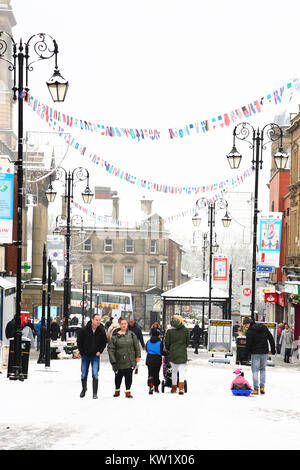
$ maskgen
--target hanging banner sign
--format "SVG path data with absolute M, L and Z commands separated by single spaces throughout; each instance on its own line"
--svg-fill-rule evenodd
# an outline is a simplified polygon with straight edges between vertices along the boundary
M 13 218 L 13 213 L 14 191 L 14 165 L 11 163 L 4 163 L 0 162 L 0 244 L 12 244 Z
M 281 238 L 282 216 L 282 212 L 271 212 L 267 214 L 261 214 L 259 220 L 259 244 L 258 251 L 259 265 L 265 264 L 266 265 L 275 267 L 279 267 L 280 250 Z
M 225 257 L 214 257 L 213 260 L 213 281 L 220 281 L 227 282 L 228 276 L 228 259 Z

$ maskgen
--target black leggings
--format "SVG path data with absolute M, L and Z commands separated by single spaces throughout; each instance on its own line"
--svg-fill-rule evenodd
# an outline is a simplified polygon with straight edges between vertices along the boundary
M 154 386 L 158 386 L 160 383 L 159 375 L 162 362 L 162 357 L 157 355 L 152 355 L 148 354 L 147 360 L 148 372 L 148 383 L 149 387 L 152 382 Z
M 115 387 L 117 390 L 120 389 L 122 378 L 125 377 L 125 382 L 126 390 L 130 390 L 132 383 L 133 368 L 129 368 L 127 369 L 121 369 L 115 372 Z

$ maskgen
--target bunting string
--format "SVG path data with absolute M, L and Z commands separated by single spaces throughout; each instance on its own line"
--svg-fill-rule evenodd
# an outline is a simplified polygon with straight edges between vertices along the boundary
M 176 214 L 166 217 L 152 218 L 130 222 L 131 221 L 123 221 L 119 219 L 116 219 L 111 216 L 107 216 L 99 215 L 90 209 L 80 204 L 75 201 L 71 201 L 74 208 L 79 209 L 83 213 L 88 216 L 94 218 L 96 222 L 104 223 L 110 226 L 117 227 L 126 227 L 126 228 L 134 226 L 135 227 L 149 227 L 149 226 L 169 223 L 173 223 L 179 219 L 183 217 L 194 215 L 195 211 L 195 207 L 191 208 L 181 211 Z M 228 190 L 233 188 L 229 188 L 226 190 L 222 190 L 222 192 L 213 195 L 207 199 L 211 204 L 224 197 L 224 195 Z M 200 201 L 197 207 L 201 208 L 205 206 L 204 202 Z M 247 176 L 253 175 L 253 170 L 252 168 L 247 172 Z M 245 179 L 240 178 L 238 184 L 238 185 L 243 183 Z
M 59 126 L 58 129 L 54 128 L 70 147 L 72 147 L 79 152 L 81 156 L 88 156 L 91 162 L 112 176 L 113 176 L 139 188 L 144 190 L 155 191 L 156 193 L 160 193 L 176 195 L 195 195 L 219 191 L 228 191 L 229 189 L 233 189 L 248 176 L 252 175 L 252 169 L 247 169 L 241 174 L 219 182 L 200 186 L 191 186 L 187 185 L 183 186 L 177 186 L 166 184 L 159 184 L 134 175 L 125 170 L 121 169 L 98 155 L 93 153 L 87 152 L 87 147 L 76 140 L 71 134 L 65 134 L 64 129 Z M 41 112 L 39 107 L 34 108 L 30 106 L 30 107 L 43 121 L 47 122 L 46 115 L 45 113 Z M 51 126 L 50 122 L 47 123 Z
M 170 139 L 181 138 L 193 135 L 203 135 L 218 128 L 224 128 L 239 121 L 260 113 L 270 104 L 280 104 L 286 96 L 291 99 L 295 88 L 299 83 L 299 79 L 294 79 L 278 88 L 273 90 L 269 93 L 246 104 L 240 106 L 224 113 L 219 113 L 215 116 L 211 118 L 188 123 L 179 128 L 172 127 L 163 130 L 158 128 L 148 129 L 140 127 L 138 129 L 132 128 L 118 127 L 101 122 L 92 122 L 88 119 L 82 119 L 63 113 L 40 101 L 29 94 L 24 93 L 25 100 L 33 110 L 39 115 L 43 116 L 47 123 L 55 127 L 67 127 L 85 131 L 102 136 L 114 138 L 124 138 L 128 140 L 133 140 L 137 142 L 144 141 L 159 141 L 163 135 Z

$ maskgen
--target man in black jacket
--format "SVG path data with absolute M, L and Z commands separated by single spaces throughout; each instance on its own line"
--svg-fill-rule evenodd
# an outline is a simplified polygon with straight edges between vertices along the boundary
M 100 362 L 100 355 L 104 351 L 107 341 L 105 330 L 102 324 L 100 315 L 94 314 L 86 326 L 79 331 L 77 339 L 77 344 L 81 357 L 81 372 L 82 390 L 79 397 L 84 397 L 87 389 L 87 378 L 90 363 L 92 366 L 93 390 L 93 398 L 97 399 L 98 383 L 98 377 Z
M 254 395 L 258 395 L 259 388 L 261 394 L 265 394 L 265 385 L 266 367 L 269 350 L 268 343 L 270 344 L 271 352 L 275 356 L 275 342 L 273 337 L 268 328 L 262 323 L 256 323 L 246 316 L 243 322 L 244 325 L 247 330 L 246 335 L 246 355 L 251 355 L 251 367 L 253 378 L 253 385 L 254 389 L 252 393 Z M 260 385 L 259 387 L 258 374 L 260 372 Z
M 133 318 L 130 318 L 128 324 L 128 329 L 136 334 L 137 337 L 140 342 L 143 349 L 144 351 L 145 349 L 145 345 L 141 328 Z

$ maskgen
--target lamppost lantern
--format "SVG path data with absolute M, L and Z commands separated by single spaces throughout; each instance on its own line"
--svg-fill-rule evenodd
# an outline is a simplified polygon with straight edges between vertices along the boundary
M 232 220 L 227 211 L 226 212 L 226 213 L 222 219 L 222 223 L 224 227 L 224 228 L 228 228 L 230 226 L 231 220 Z
M 235 145 L 233 145 L 233 147 L 229 154 L 227 155 L 227 159 L 232 170 L 233 169 L 238 169 L 242 158 L 242 156 L 237 150 Z
M 59 227 L 57 225 L 53 231 L 53 235 L 60 235 L 61 231 Z
M 84 192 L 82 192 L 82 197 L 85 204 L 90 204 L 92 200 L 94 195 L 88 186 L 87 186 Z
M 68 81 L 64 79 L 60 73 L 57 64 L 57 59 L 58 49 L 57 44 L 55 40 L 53 40 L 54 46 L 55 61 L 55 65 L 54 72 L 51 78 L 46 82 L 53 101 L 56 102 L 64 102 L 66 95 L 69 85 Z
M 200 217 L 197 212 L 192 218 L 193 225 L 196 227 L 200 225 L 201 221 L 201 217 Z
M 219 246 L 217 242 L 215 240 L 215 242 L 212 246 L 212 251 L 215 255 L 219 249 Z
M 65 99 L 66 95 L 69 85 L 68 81 L 64 79 L 57 68 L 56 68 L 52 76 L 46 83 L 47 85 L 53 101 L 56 102 L 63 102 Z
M 53 188 L 51 182 L 50 183 L 47 190 L 45 192 L 48 203 L 50 203 L 54 202 L 55 198 L 56 198 L 57 192 L 53 190 Z
M 280 146 L 274 157 L 275 164 L 277 169 L 281 170 L 286 168 L 287 163 L 289 156 L 284 152 L 282 144 Z

